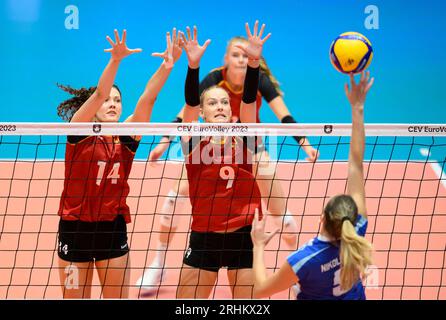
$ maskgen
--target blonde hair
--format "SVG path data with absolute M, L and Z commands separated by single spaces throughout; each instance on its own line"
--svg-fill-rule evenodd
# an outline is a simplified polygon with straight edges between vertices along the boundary
M 325 222 L 325 230 L 334 238 L 340 241 L 340 257 L 341 267 L 340 282 L 341 290 L 349 290 L 361 278 L 365 277 L 366 267 L 372 263 L 372 246 L 370 242 L 363 237 L 358 235 L 354 227 L 358 214 L 358 208 L 352 197 L 348 195 L 340 195 L 332 198 L 327 204 L 324 210 Z
M 207 92 L 213 89 L 220 89 L 228 93 L 227 91 L 223 88 L 217 85 L 214 85 L 204 90 L 203 91 L 200 96 L 200 108 L 202 108 L 204 104 L 204 102 L 205 96 Z M 228 96 L 230 99 L 229 95 L 229 93 Z
M 278 93 L 282 96 L 284 95 L 283 91 L 280 89 L 280 85 L 279 81 L 275 78 L 267 64 L 265 58 L 262 56 L 260 59 L 260 70 L 270 79 Z M 228 53 L 231 46 L 236 42 L 240 42 L 247 43 L 248 41 L 245 37 L 241 36 L 238 36 L 231 38 L 228 43 L 226 51 Z

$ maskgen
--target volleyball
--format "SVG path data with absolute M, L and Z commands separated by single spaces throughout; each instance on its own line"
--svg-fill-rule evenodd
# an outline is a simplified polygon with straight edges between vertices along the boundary
M 371 63 L 373 56 L 373 50 L 370 41 L 362 34 L 355 32 L 347 32 L 338 36 L 332 43 L 330 49 L 330 60 L 336 70 L 345 74 L 354 73 L 354 74 L 359 73 L 366 69 Z

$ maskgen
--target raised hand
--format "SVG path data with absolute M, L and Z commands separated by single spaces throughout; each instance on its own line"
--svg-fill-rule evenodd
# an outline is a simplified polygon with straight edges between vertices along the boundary
M 276 229 L 274 232 L 268 233 L 265 232 L 266 214 L 265 212 L 261 221 L 259 218 L 258 208 L 257 210 L 256 208 L 253 223 L 252 225 L 251 236 L 252 241 L 255 246 L 266 246 L 279 230 L 280 229 Z
M 172 68 L 174 64 L 180 57 L 182 53 L 182 50 L 181 45 L 182 41 L 179 36 L 179 32 L 177 36 L 177 33 L 176 28 L 173 28 L 172 34 L 172 38 L 169 32 L 166 33 L 166 40 L 167 46 L 166 50 L 162 53 L 152 53 L 152 56 L 164 58 L 164 64 L 166 68 Z
M 186 52 L 188 58 L 189 66 L 194 69 L 198 68 L 200 63 L 201 58 L 211 41 L 210 39 L 206 40 L 203 45 L 199 45 L 197 35 L 197 28 L 198 27 L 194 26 L 193 31 L 193 38 L 191 35 L 190 27 L 186 27 L 187 37 L 180 30 L 179 34 L 181 38 L 183 47 Z
M 353 109 L 354 108 L 359 108 L 363 107 L 365 102 L 366 96 L 368 92 L 372 86 L 374 82 L 374 78 L 370 78 L 370 73 L 368 70 L 367 73 L 362 72 L 360 80 L 358 84 L 356 84 L 353 74 L 350 74 L 350 80 L 351 88 L 349 88 L 348 84 L 345 84 L 345 92 L 348 99 Z
M 262 37 L 265 27 L 263 23 L 259 33 L 257 35 L 259 22 L 258 23 L 258 19 L 255 23 L 253 33 L 251 33 L 248 23 L 245 24 L 245 26 L 248 38 L 248 46 L 243 46 L 237 43 L 235 46 L 241 49 L 247 54 L 249 59 L 254 60 L 259 60 L 261 57 L 263 45 L 269 38 L 271 36 L 271 32 L 262 39 Z
M 113 60 L 119 61 L 131 54 L 138 53 L 142 51 L 143 50 L 139 48 L 137 49 L 129 49 L 126 44 L 126 31 L 124 28 L 122 36 L 122 40 L 120 39 L 118 31 L 115 28 L 114 32 L 115 36 L 115 43 L 107 34 L 106 38 L 110 44 L 111 44 L 112 48 L 106 49 L 104 49 L 104 52 L 110 52 Z

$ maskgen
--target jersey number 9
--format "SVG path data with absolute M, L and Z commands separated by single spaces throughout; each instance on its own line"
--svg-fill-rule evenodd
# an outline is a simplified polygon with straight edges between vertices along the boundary
M 227 180 L 227 182 L 226 189 L 230 189 L 233 185 L 235 174 L 233 167 L 229 166 L 225 166 L 220 169 L 220 177 L 225 180 Z

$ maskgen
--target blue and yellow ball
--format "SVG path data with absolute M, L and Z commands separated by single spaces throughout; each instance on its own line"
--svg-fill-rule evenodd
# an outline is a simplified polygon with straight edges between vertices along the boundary
M 355 74 L 364 71 L 370 64 L 373 58 L 373 50 L 370 41 L 362 34 L 355 32 L 346 32 L 337 37 L 332 43 L 330 49 L 330 60 L 337 71 L 347 74 L 351 73 Z

